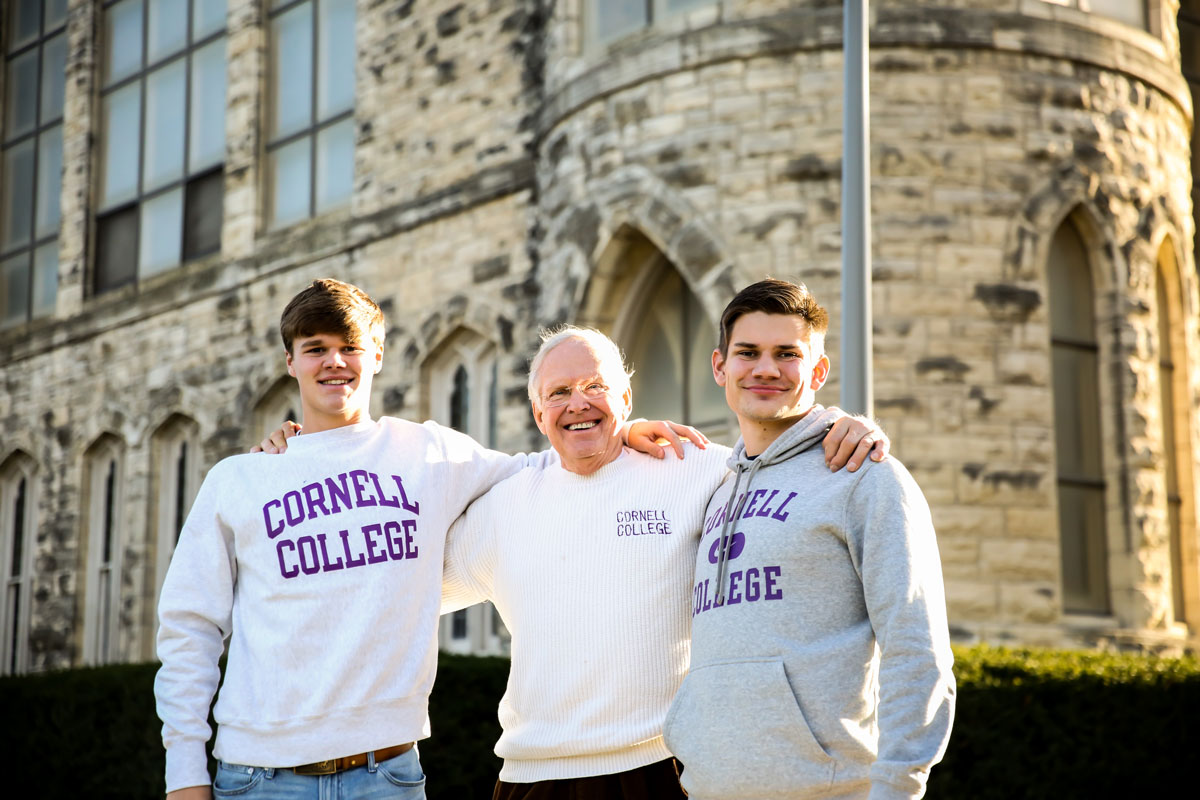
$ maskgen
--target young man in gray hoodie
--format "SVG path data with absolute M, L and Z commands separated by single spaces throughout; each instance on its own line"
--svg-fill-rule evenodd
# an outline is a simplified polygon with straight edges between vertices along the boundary
M 665 742 L 684 767 L 680 781 L 693 800 L 744 798 L 920 798 L 930 769 L 943 755 L 952 725 L 955 691 L 939 556 L 928 506 L 918 486 L 898 460 L 868 461 L 855 473 L 827 470 L 821 445 L 833 416 L 814 401 L 831 368 L 822 347 L 829 317 L 803 286 L 769 279 L 745 288 L 722 313 L 720 345 L 713 355 L 713 371 L 739 421 L 741 436 L 729 464 L 733 470 L 708 506 L 694 577 L 691 668 L 665 720 Z

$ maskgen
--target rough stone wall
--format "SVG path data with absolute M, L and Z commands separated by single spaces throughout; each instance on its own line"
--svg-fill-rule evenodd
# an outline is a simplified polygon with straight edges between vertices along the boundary
M 872 41 L 872 193 L 876 411 L 933 506 L 942 549 L 951 620 L 960 636 L 1050 643 L 1115 641 L 1177 646 L 1185 634 L 1171 619 L 1154 319 L 1154 270 L 1160 241 L 1191 242 L 1188 142 L 1193 110 L 1179 74 L 1173 22 L 1163 38 L 1040 2 L 876 4 Z M 550 320 L 588 313 L 593 272 L 625 225 L 639 229 L 672 260 L 715 320 L 732 288 L 768 274 L 805 281 L 840 316 L 841 5 L 746 3 L 683 14 L 655 31 L 594 51 L 575 34 L 552 31 L 548 97 L 538 143 L 539 206 L 545 235 L 539 242 L 540 315 Z M 1104 455 L 1108 485 L 1112 618 L 1098 623 L 1063 618 L 1060 581 L 1046 273 L 1048 240 L 1069 212 L 1080 222 L 1088 241 L 1101 306 Z M 1198 369 L 1195 267 L 1188 252 L 1180 263 L 1193 388 Z M 837 330 L 828 341 L 836 367 L 823 399 L 837 402 Z M 557 27 L 574 27 L 582 6 L 566 2 Z

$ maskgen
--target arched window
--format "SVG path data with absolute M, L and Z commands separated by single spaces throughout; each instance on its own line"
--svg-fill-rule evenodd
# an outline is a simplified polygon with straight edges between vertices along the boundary
M 653 419 L 673 419 L 703 429 L 706 433 L 722 431 L 728 424 L 729 411 L 722 391 L 712 378 L 711 355 L 717 343 L 717 327 L 675 269 L 660 254 L 657 262 L 649 268 L 644 291 L 635 292 L 622 317 L 622 341 L 628 343 L 625 349 L 627 361 L 634 370 L 632 382 L 635 416 Z
M 88 665 L 110 663 L 118 658 L 118 643 L 123 533 L 124 447 L 120 440 L 110 435 L 104 435 L 88 450 L 85 459 L 85 488 L 87 492 L 84 541 L 86 562 L 83 619 L 83 658 Z
M 24 453 L 14 453 L 0 467 L 0 544 L 0 574 L 4 575 L 5 591 L 0 603 L 3 625 L 0 644 L 0 674 L 13 674 L 23 672 L 28 668 L 28 644 L 29 610 L 36 525 L 34 462 Z
M 471 331 L 460 328 L 428 357 L 422 370 L 422 384 L 428 389 L 423 406 L 429 417 L 468 435 L 487 447 L 496 447 L 496 409 L 499 403 L 497 384 L 497 361 L 493 343 Z M 510 636 L 490 603 L 482 603 L 453 613 L 442 619 L 439 631 L 439 646 L 447 652 L 481 654 L 507 654 Z
M 275 431 L 286 421 L 302 422 L 301 416 L 302 412 L 297 383 L 294 378 L 286 375 L 279 378 L 255 405 L 253 415 L 255 433 L 261 438 Z
M 1052 239 L 1048 266 L 1057 479 L 1064 610 L 1071 613 L 1105 614 L 1109 611 L 1107 540 L 1105 525 L 1105 484 L 1102 461 L 1099 404 L 1099 348 L 1096 331 L 1095 294 L 1084 242 L 1068 221 L 1059 228 Z
M 152 456 L 151 485 L 151 545 L 154 556 L 151 560 L 154 569 L 153 580 L 148 582 L 154 593 L 146 607 L 153 614 L 161 587 L 181 529 L 199 486 L 200 477 L 198 424 L 184 415 L 173 415 L 157 429 L 151 437 Z M 148 621 L 153 629 L 154 621 L 152 615 Z
M 1191 449 L 1188 433 L 1191 427 L 1188 412 L 1188 385 L 1184 342 L 1179 310 L 1178 270 L 1173 248 L 1168 239 L 1160 250 L 1156 274 L 1156 308 L 1159 351 L 1159 384 L 1170 557 L 1173 617 L 1178 622 L 1191 622 L 1196 611 L 1197 569 L 1193 498 L 1187 488 L 1192 485 L 1192 468 Z

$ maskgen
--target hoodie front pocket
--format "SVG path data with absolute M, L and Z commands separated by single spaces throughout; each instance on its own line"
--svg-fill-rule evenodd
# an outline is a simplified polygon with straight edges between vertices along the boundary
M 747 796 L 769 797 L 804 791 L 823 791 L 832 784 L 836 764 L 815 738 L 792 691 L 781 658 L 719 662 L 692 669 L 683 682 L 663 727 L 666 745 L 685 767 L 680 780 L 685 790 L 699 798 Z

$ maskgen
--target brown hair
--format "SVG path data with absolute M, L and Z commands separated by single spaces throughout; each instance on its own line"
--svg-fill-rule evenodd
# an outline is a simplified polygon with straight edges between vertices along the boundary
M 765 279 L 742 289 L 725 308 L 721 316 L 719 349 L 723 357 L 728 353 L 729 337 L 736 320 L 745 314 L 759 312 L 770 314 L 793 315 L 802 317 L 808 326 L 810 335 L 815 333 L 823 337 L 828 328 L 829 320 L 827 311 L 820 306 L 804 284 L 797 284 L 775 279 Z
M 356 286 L 329 278 L 316 279 L 289 302 L 280 319 L 280 333 L 286 350 L 291 354 L 293 342 L 297 338 L 322 334 L 331 334 L 340 336 L 350 343 L 359 343 L 367 336 L 381 349 L 384 339 L 384 318 L 382 310 L 368 294 Z

